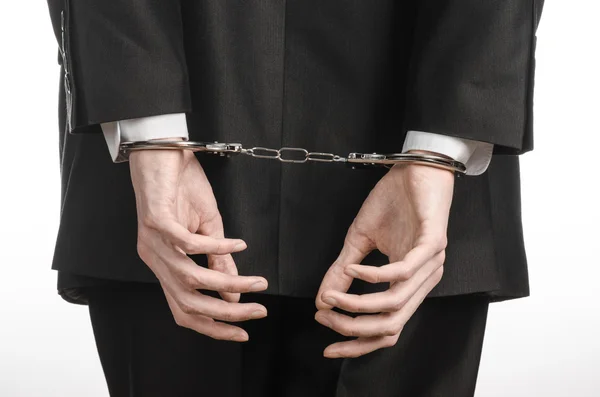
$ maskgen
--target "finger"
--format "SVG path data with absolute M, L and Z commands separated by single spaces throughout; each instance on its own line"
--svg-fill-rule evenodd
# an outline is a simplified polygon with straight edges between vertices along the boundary
M 322 300 L 322 294 L 326 291 L 338 291 L 343 292 L 347 291 L 353 281 L 352 277 L 344 273 L 345 266 L 352 263 L 360 263 L 373 248 L 370 243 L 366 239 L 358 237 L 351 226 L 339 256 L 334 263 L 328 270 L 323 279 L 316 298 L 316 305 L 318 309 L 330 309 L 333 307 Z
M 267 289 L 268 283 L 265 278 L 257 276 L 245 276 L 233 275 L 210 269 L 199 266 L 192 260 L 188 257 L 182 255 L 178 261 L 170 258 L 165 258 L 169 263 L 178 262 L 171 266 L 177 277 L 186 288 L 191 290 L 202 289 L 220 292 L 234 293 L 234 294 L 263 291 Z
M 336 343 L 327 347 L 324 352 L 324 356 L 330 358 L 337 358 L 346 357 L 350 358 L 364 355 L 379 349 L 394 346 L 400 336 L 400 332 L 392 336 L 383 336 L 367 338 L 363 337 L 350 341 Z M 398 314 L 396 320 L 402 325 L 401 330 L 415 312 L 426 297 L 439 282 L 442 276 L 443 268 L 439 268 L 436 272 L 433 273 L 421 287 L 418 292 L 414 295 Z
M 215 298 L 204 295 L 195 290 L 188 288 L 181 283 L 157 254 L 153 253 L 152 263 L 159 271 L 155 273 L 160 281 L 164 291 L 173 297 L 181 312 L 191 315 L 204 315 L 211 318 L 226 321 L 243 321 L 253 319 L 264 318 L 267 314 L 267 310 L 264 306 L 257 303 L 231 303 Z M 213 271 L 199 267 L 194 264 L 197 268 L 212 272 Z
M 182 321 L 179 325 L 191 329 L 215 339 L 222 340 L 229 340 L 239 342 L 244 342 L 249 340 L 249 336 L 242 328 L 228 324 L 216 321 L 212 319 L 202 316 L 189 316 Z
M 227 255 L 208 255 L 208 268 L 213 270 L 219 272 L 233 276 L 238 276 L 238 271 L 233 258 L 230 254 Z M 219 293 L 224 300 L 230 302 L 239 302 L 240 298 L 240 293 L 229 292 L 223 291 L 219 291 Z M 265 279 L 264 288 L 259 290 L 266 290 L 267 284 Z
M 332 307 L 330 304 L 323 301 L 322 297 L 323 291 L 340 291 L 344 292 L 348 290 L 351 284 L 353 279 L 344 273 L 341 265 L 334 264 L 327 271 L 323 279 L 316 298 L 316 307 L 319 309 L 331 309 Z
M 207 255 L 208 263 L 208 268 L 222 273 L 234 276 L 238 276 L 238 270 L 234 260 L 230 254 L 224 255 Z M 201 222 L 198 229 L 198 233 L 212 237 L 219 238 L 224 238 L 224 231 L 222 219 L 217 209 L 216 215 Z M 228 292 L 223 290 L 218 292 L 224 300 L 230 302 L 240 302 L 240 293 L 234 292 Z M 216 207 L 216 202 L 214 202 L 214 206 Z
M 321 310 L 316 313 L 315 318 L 319 323 L 347 337 L 364 337 L 387 336 L 392 336 L 400 333 L 402 326 L 400 317 L 398 313 L 386 313 L 375 315 L 367 315 L 355 317 L 355 318 L 329 310 Z
M 193 316 L 182 312 L 172 295 L 167 290 L 163 288 L 168 304 L 171 310 L 176 323 L 180 326 L 191 329 L 197 332 L 215 339 L 242 342 L 248 341 L 249 337 L 246 331 L 239 327 L 215 321 L 204 316 Z
M 410 299 L 437 269 L 443 265 L 443 260 L 444 254 L 441 252 L 430 260 L 416 272 L 414 276 L 407 281 L 397 282 L 391 286 L 388 290 L 381 292 L 361 295 L 349 294 L 337 291 L 327 291 L 323 293 L 323 301 L 333 306 L 350 312 L 359 313 L 368 313 L 391 312 L 399 311 Z
M 327 291 L 323 293 L 323 301 L 332 307 L 336 307 L 345 311 L 355 313 L 372 313 L 389 312 L 398 311 L 400 304 L 392 289 L 385 290 L 387 291 L 361 295 L 344 293 L 337 291 Z
M 230 322 L 237 322 L 263 318 L 267 316 L 267 310 L 264 306 L 257 303 L 232 303 L 224 301 L 220 299 L 204 295 L 196 291 L 184 291 L 173 296 L 178 306 L 183 313 L 190 315 L 202 315 L 213 319 Z
M 190 267 L 194 266 L 194 269 L 184 269 L 184 273 L 180 275 L 179 279 L 190 289 L 204 289 L 214 291 L 234 294 L 263 291 L 267 289 L 268 283 L 265 278 L 257 276 L 243 276 L 226 274 L 215 270 L 204 268 L 195 264 L 191 259 L 187 258 L 186 262 L 193 262 L 187 266 Z
M 242 240 L 238 239 L 216 238 L 192 233 L 176 221 L 169 221 L 164 224 L 159 231 L 170 243 L 178 247 L 188 254 L 227 254 L 241 251 L 247 248 L 246 243 Z
M 409 279 L 428 261 L 438 253 L 435 247 L 429 244 L 421 244 L 410 250 L 402 261 L 401 261 L 378 267 L 376 266 L 368 266 L 357 264 L 348 265 L 345 270 L 346 274 L 354 278 L 358 278 L 367 282 L 374 283 L 378 283 L 400 281 L 404 281 Z
M 395 345 L 398 339 L 399 335 L 395 335 L 393 336 L 384 336 L 369 338 L 359 338 L 351 341 L 339 342 L 328 346 L 324 351 L 324 356 L 328 358 L 353 358 L 361 356 L 382 348 L 389 347 Z
M 159 238 L 151 239 L 154 252 L 169 269 L 184 287 L 189 290 L 204 289 L 221 292 L 239 293 L 264 291 L 268 286 L 268 282 L 265 278 L 256 276 L 245 276 L 233 275 L 202 267 L 197 265 L 193 260 L 183 253 L 173 249 L 167 245 Z
M 405 325 L 433 289 L 438 284 L 442 277 L 443 273 L 443 267 L 439 267 L 435 272 L 431 274 L 412 297 L 408 301 L 398 313 L 397 321 L 403 326 Z

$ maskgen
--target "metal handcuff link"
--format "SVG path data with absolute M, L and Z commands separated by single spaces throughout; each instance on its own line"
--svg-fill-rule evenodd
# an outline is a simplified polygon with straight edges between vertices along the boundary
M 286 147 L 276 149 L 261 147 L 245 148 L 239 143 L 202 142 L 173 140 L 174 141 L 161 140 L 155 141 L 123 142 L 120 147 L 119 159 L 124 160 L 128 158 L 130 152 L 138 150 L 188 150 L 222 156 L 245 155 L 257 158 L 277 160 L 284 163 L 326 162 L 331 163 L 342 163 L 354 168 L 358 167 L 381 166 L 390 167 L 399 163 L 414 163 L 427 165 L 462 174 L 466 174 L 466 168 L 463 163 L 446 157 L 431 154 L 411 153 L 393 153 L 389 154 L 369 153 L 350 153 L 346 158 L 332 153 L 316 152 L 310 152 L 304 148 Z

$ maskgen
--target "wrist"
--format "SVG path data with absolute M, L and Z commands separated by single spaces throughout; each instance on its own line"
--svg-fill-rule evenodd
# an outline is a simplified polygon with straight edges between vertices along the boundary
M 407 153 L 422 154 L 439 156 L 450 160 L 453 160 L 453 158 L 447 155 L 433 151 L 423 150 L 412 149 L 412 150 L 407 151 Z M 454 172 L 450 170 L 425 164 L 413 163 L 415 164 L 409 164 L 408 167 L 420 167 L 437 168 L 437 169 L 440 173 L 445 171 L 446 172 L 452 174 L 453 178 L 455 176 Z
M 195 156 L 192 151 L 183 149 L 140 149 L 132 151 L 129 155 L 129 161 L 139 162 L 143 160 L 147 161 L 149 159 L 168 161 L 173 161 L 176 159 L 180 159 L 189 160 Z M 165 137 L 161 138 L 148 139 L 148 142 L 177 141 L 185 141 L 186 139 L 182 137 Z M 183 162 L 187 164 L 187 161 Z

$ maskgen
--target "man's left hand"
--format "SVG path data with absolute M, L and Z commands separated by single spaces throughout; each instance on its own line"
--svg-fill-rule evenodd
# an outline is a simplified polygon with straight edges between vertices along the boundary
M 395 345 L 405 324 L 430 292 L 441 280 L 447 240 L 447 227 L 454 186 L 454 176 L 452 172 L 428 166 L 414 165 L 396 165 L 382 178 L 370 193 L 348 231 L 341 253 L 324 277 L 316 301 L 318 311 L 315 317 L 318 322 L 342 334 L 356 339 L 332 344 L 325 349 L 324 356 L 331 358 L 361 356 L 381 348 Z M 346 293 L 355 278 L 372 283 L 389 283 L 389 289 L 383 292 L 361 295 Z M 375 248 L 388 256 L 390 263 L 381 267 L 361 265 L 361 261 Z M 333 311 L 333 307 L 354 313 L 369 313 L 353 317 Z

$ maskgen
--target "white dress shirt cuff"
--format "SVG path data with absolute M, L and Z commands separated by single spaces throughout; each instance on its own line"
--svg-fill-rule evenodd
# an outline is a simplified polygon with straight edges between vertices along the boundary
M 420 131 L 408 131 L 402 151 L 403 153 L 412 150 L 423 150 L 443 154 L 466 165 L 466 175 L 479 175 L 485 172 L 492 158 L 493 144 L 485 142 L 476 141 L 444 135 L 431 133 Z
M 161 115 L 103 123 L 101 125 L 109 150 L 112 159 L 116 163 L 119 153 L 119 147 L 122 142 L 131 142 L 144 141 L 156 139 L 175 138 L 182 138 L 187 141 L 189 137 L 185 113 L 168 114 Z

